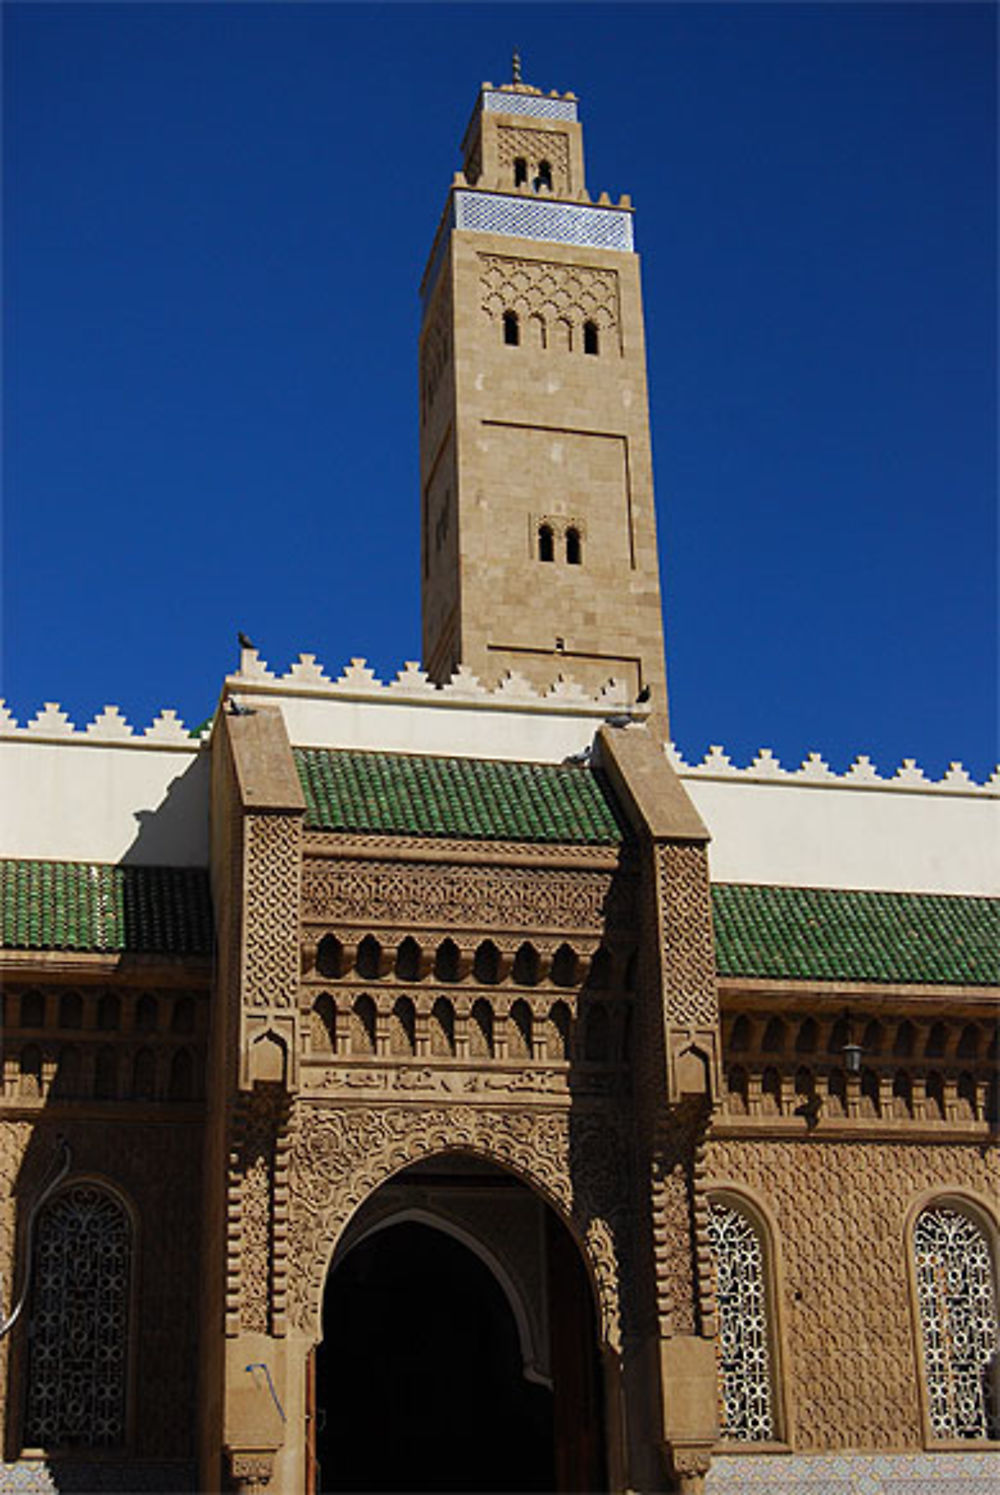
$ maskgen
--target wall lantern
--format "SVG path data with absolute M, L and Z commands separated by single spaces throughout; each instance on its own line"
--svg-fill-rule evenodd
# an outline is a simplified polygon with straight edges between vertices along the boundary
M 851 1041 L 851 1021 L 849 1012 L 845 1010 L 844 1017 L 846 1036 L 847 1040 L 842 1047 L 845 1067 L 848 1074 L 857 1075 L 861 1073 L 861 1061 L 864 1050 L 861 1044 Z

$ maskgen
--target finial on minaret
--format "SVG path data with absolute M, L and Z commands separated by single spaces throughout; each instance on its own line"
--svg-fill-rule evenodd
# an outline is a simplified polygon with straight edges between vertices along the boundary
M 522 82 L 521 57 L 519 51 L 514 50 L 512 57 L 512 83 L 519 86 Z

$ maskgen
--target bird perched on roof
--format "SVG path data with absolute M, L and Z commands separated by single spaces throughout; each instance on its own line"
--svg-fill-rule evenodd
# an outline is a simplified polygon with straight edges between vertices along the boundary
M 642 687 L 636 697 L 635 704 L 641 704 L 648 703 L 651 697 L 651 687 L 647 684 Z
M 252 650 L 256 647 L 245 632 L 241 630 L 238 633 L 238 641 L 241 649 Z

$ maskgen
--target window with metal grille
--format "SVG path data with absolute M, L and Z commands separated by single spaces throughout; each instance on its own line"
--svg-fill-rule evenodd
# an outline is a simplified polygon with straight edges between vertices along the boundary
M 31 1327 L 28 1352 L 25 1445 L 49 1449 L 112 1448 L 125 1443 L 130 1289 L 133 1249 L 131 1221 L 122 1203 L 108 1190 L 88 1181 L 64 1189 L 45 1206 L 37 1221 L 33 1258 Z
M 991 1381 L 998 1336 L 997 1300 L 992 1255 L 986 1231 L 971 1215 L 951 1205 L 940 1204 L 924 1210 L 916 1220 L 913 1237 L 917 1293 L 929 1416 L 933 1437 L 950 1440 L 1000 1437 L 1000 1413 Z
M 767 1280 L 761 1234 L 752 1220 L 729 1200 L 710 1201 L 709 1236 L 715 1280 L 719 1325 L 717 1344 L 720 1436 L 728 1440 L 752 1442 L 770 1441 L 776 1438 Z

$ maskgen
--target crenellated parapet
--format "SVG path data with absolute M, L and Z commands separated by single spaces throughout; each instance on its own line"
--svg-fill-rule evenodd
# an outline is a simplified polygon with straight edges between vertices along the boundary
M 76 725 L 58 703 L 48 702 L 26 722 L 20 724 L 4 701 L 0 699 L 0 738 L 24 738 L 36 741 L 69 741 L 99 744 L 127 742 L 131 745 L 149 745 L 157 748 L 178 747 L 190 751 L 197 745 L 198 729 L 188 729 L 175 710 L 167 708 L 160 711 L 152 723 L 139 733 L 117 705 L 107 705 L 84 727 Z
M 819 752 L 810 752 L 796 768 L 786 768 L 770 748 L 761 748 L 747 765 L 741 767 L 733 762 L 722 746 L 712 744 L 699 762 L 687 761 L 675 743 L 668 743 L 666 750 L 669 761 L 682 778 L 749 782 L 839 786 L 857 788 L 939 791 L 945 793 L 975 793 L 993 797 L 1000 796 L 1000 766 L 996 767 L 989 778 L 981 782 L 975 781 L 959 761 L 953 761 L 940 779 L 929 778 L 913 758 L 905 758 L 892 775 L 883 775 L 867 754 L 859 754 L 844 773 L 835 772 Z

